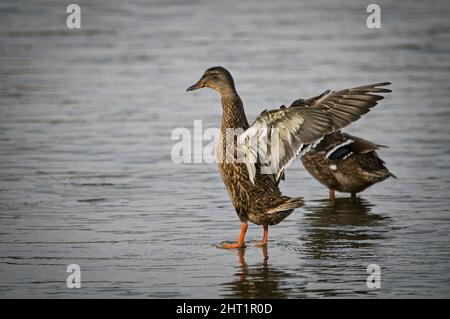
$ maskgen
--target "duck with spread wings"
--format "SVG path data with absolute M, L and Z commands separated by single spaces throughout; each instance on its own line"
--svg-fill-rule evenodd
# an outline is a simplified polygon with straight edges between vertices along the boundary
M 327 93 L 315 101 L 315 107 L 300 106 L 276 109 L 262 112 L 251 126 L 248 122 L 242 101 L 237 92 L 232 76 L 225 68 L 219 66 L 207 69 L 198 82 L 187 88 L 187 91 L 208 87 L 218 92 L 221 96 L 223 111 L 220 142 L 217 148 L 217 157 L 219 171 L 237 214 L 242 224 L 240 235 L 235 243 L 222 244 L 222 248 L 239 248 L 245 246 L 245 236 L 249 222 L 263 226 L 264 231 L 263 238 L 257 246 L 268 245 L 268 226 L 278 224 L 304 203 L 301 197 L 289 197 L 281 194 L 278 185 L 284 171 L 296 157 L 305 153 L 325 136 L 337 131 L 355 121 L 370 110 L 382 98 L 375 93 L 387 93 L 391 91 L 382 87 L 391 83 L 385 82 Z

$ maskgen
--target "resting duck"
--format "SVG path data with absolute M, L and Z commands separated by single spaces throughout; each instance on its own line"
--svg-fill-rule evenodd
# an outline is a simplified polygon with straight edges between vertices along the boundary
M 342 192 L 351 193 L 352 198 L 355 198 L 357 193 L 361 192 L 373 184 L 380 182 L 390 177 L 397 178 L 386 167 L 384 161 L 378 157 L 376 150 L 383 146 L 371 142 L 364 139 L 341 132 L 335 132 L 327 136 L 314 148 L 300 159 L 307 171 L 318 181 L 329 189 L 329 199 L 334 201 L 335 195 L 335 190 Z
M 391 84 L 386 82 L 329 93 L 316 100 L 313 107 L 300 106 L 263 111 L 251 126 L 248 122 L 242 101 L 236 90 L 232 76 L 225 68 L 218 66 L 206 70 L 198 82 L 187 88 L 187 91 L 208 87 L 218 92 L 221 96 L 223 111 L 220 142 L 216 149 L 219 172 L 227 189 L 233 205 L 242 224 L 240 235 L 235 243 L 223 243 L 221 248 L 242 248 L 245 244 L 245 236 L 248 226 L 248 221 L 263 226 L 264 232 L 262 241 L 258 242 L 257 246 L 266 246 L 268 241 L 268 226 L 278 224 L 304 203 L 302 198 L 283 196 L 277 186 L 284 171 L 297 156 L 305 153 L 316 142 L 326 135 L 334 132 L 357 120 L 374 106 L 381 97 L 370 93 L 391 91 L 377 87 Z

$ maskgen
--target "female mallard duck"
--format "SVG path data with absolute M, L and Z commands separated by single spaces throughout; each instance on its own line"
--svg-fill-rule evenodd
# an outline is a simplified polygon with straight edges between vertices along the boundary
M 335 132 L 327 136 L 315 147 L 301 158 L 303 165 L 312 176 L 322 184 L 328 187 L 329 191 L 329 198 L 333 200 L 335 191 L 351 193 L 352 197 L 374 184 L 382 181 L 390 177 L 397 178 L 384 166 L 384 161 L 379 158 L 376 152 L 383 145 L 378 145 L 364 139 L 341 132 Z
M 268 240 L 268 225 L 276 225 L 304 203 L 302 198 L 283 196 L 278 187 L 279 180 L 285 168 L 293 161 L 295 157 L 310 148 L 311 144 L 358 119 L 377 103 L 380 97 L 371 93 L 391 91 L 379 87 L 390 83 L 381 83 L 339 91 L 328 94 L 317 100 L 314 108 L 301 106 L 288 108 L 283 108 L 262 112 L 251 126 L 248 123 L 241 100 L 236 91 L 233 79 L 230 73 L 223 67 L 213 67 L 205 71 L 198 83 L 189 87 L 187 91 L 208 87 L 220 92 L 223 110 L 220 143 L 217 148 L 219 170 L 237 214 L 242 223 L 241 233 L 236 243 L 222 245 L 223 248 L 239 248 L 244 246 L 248 220 L 264 227 L 263 239 L 258 245 L 266 245 Z

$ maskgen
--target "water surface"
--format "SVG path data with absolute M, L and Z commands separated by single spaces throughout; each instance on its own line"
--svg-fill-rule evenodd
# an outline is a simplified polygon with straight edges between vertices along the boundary
M 77 1 L 82 9 L 82 30 L 67 30 L 65 6 L 49 0 L 1 2 L 0 15 L 0 297 L 134 297 L 157 298 L 266 297 L 287 298 L 320 297 L 450 297 L 449 200 L 450 174 L 450 111 L 449 107 L 450 33 L 448 0 L 412 3 L 408 1 L 378 1 L 382 9 L 382 29 L 367 29 L 365 4 L 360 1 L 235 1 Z M 218 243 L 236 238 L 240 225 L 214 164 L 174 164 L 171 159 L 171 132 L 178 127 L 193 129 L 194 120 L 203 120 L 203 129 L 220 125 L 221 108 L 217 93 L 207 90 L 186 93 L 185 88 L 196 81 L 207 67 L 221 64 L 231 71 L 251 122 L 262 110 L 321 93 L 326 89 L 337 89 L 390 80 L 394 93 L 346 131 L 388 146 L 379 153 L 398 179 L 390 179 L 369 189 L 355 202 L 342 193 L 333 206 L 326 200 L 328 191 L 307 174 L 298 160 L 289 169 L 281 190 L 287 195 L 304 196 L 307 204 L 270 231 L 269 260 L 264 260 L 264 251 L 254 245 L 262 235 L 262 229 L 251 224 L 247 237 L 249 242 L 245 251 L 216 249 Z M 82 269 L 82 289 L 66 288 L 66 265 L 77 263 Z M 366 288 L 366 266 L 373 263 L 380 265 L 382 273 L 381 289 Z

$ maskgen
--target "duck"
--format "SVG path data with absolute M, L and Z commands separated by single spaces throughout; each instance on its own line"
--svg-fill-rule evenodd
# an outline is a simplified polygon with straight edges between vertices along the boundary
M 306 170 L 319 182 L 327 187 L 329 191 L 328 197 L 332 202 L 335 198 L 335 191 L 350 193 L 352 198 L 356 198 L 356 194 L 361 192 L 373 185 L 383 181 L 390 177 L 397 178 L 385 165 L 385 163 L 378 155 L 376 151 L 385 146 L 374 143 L 362 138 L 339 131 L 324 137 L 319 144 L 301 158 L 301 161 Z
M 237 215 L 241 223 L 240 233 L 236 241 L 231 243 L 222 243 L 219 248 L 231 249 L 245 247 L 245 238 L 249 222 L 263 227 L 263 239 L 257 242 L 257 246 L 268 246 L 268 228 L 281 222 L 304 203 L 303 198 L 282 195 L 279 184 L 285 170 L 297 156 L 302 156 L 315 144 L 326 135 L 333 133 L 359 119 L 378 103 L 380 96 L 372 93 L 391 92 L 383 87 L 391 83 L 385 82 L 332 92 L 325 94 L 319 99 L 315 100 L 314 106 L 279 107 L 263 111 L 250 126 L 241 99 L 237 92 L 233 78 L 230 72 L 222 66 L 216 66 L 207 69 L 196 83 L 188 87 L 185 91 L 192 91 L 204 88 L 209 88 L 219 93 L 222 106 L 222 115 L 219 140 L 216 149 L 216 159 L 219 171 Z

